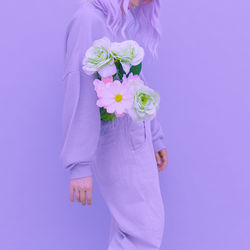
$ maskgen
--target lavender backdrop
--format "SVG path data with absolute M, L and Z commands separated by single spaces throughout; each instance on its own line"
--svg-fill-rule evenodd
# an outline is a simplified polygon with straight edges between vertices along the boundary
M 169 0 L 163 2 L 162 19 L 164 34 L 160 50 L 160 60 L 153 65 L 145 65 L 149 70 L 147 75 L 161 93 L 162 101 L 159 116 L 167 135 L 169 159 L 168 169 L 160 174 L 161 185 L 166 207 L 167 220 L 164 240 L 162 250 L 250 250 L 250 203 L 249 199 L 250 155 L 250 69 L 250 5 L 248 0 L 189 0 Z M 78 203 L 71 203 L 69 199 L 69 176 L 59 165 L 58 156 L 61 145 L 60 124 L 63 93 L 61 83 L 63 41 L 66 24 L 77 6 L 76 0 L 33 1 L 1 1 L 0 29 L 1 33 L 0 46 L 1 50 L 0 63 L 1 74 L 0 93 L 0 108 L 1 122 L 0 139 L 1 189 L 0 224 L 0 249 L 9 250 L 75 250 L 79 249 L 94 250 L 106 249 L 109 226 L 109 215 L 96 184 L 94 190 L 93 205 L 85 208 Z

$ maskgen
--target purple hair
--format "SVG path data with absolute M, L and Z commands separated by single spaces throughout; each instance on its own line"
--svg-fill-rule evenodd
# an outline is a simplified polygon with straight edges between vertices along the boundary
M 152 2 L 147 4 L 140 4 L 138 7 L 128 10 L 130 0 L 92 0 L 93 4 L 98 8 L 102 10 L 107 17 L 106 24 L 111 33 L 114 34 L 121 32 L 122 36 L 126 39 L 126 30 L 129 24 L 127 16 L 130 10 L 134 16 L 137 23 L 137 30 L 136 34 L 140 34 L 144 43 L 145 47 L 148 48 L 152 55 L 155 56 L 157 55 L 157 50 L 160 40 L 161 35 L 159 22 L 160 6 L 160 0 L 152 0 Z M 124 12 L 125 16 L 125 20 L 123 23 L 123 16 L 121 10 L 122 5 Z

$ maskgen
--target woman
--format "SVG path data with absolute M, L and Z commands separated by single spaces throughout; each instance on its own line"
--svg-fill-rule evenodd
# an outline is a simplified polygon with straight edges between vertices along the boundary
M 97 98 L 93 83 L 93 78 L 82 71 L 82 60 L 87 49 L 92 45 L 93 41 L 106 36 L 112 41 L 118 42 L 127 39 L 137 40 L 140 44 L 144 44 L 150 53 L 155 54 L 159 39 L 158 19 L 159 5 L 159 0 L 97 0 L 87 1 L 76 11 L 67 28 L 65 46 L 65 63 L 63 79 L 65 86 L 65 95 L 63 113 L 63 123 L 64 143 L 61 153 L 62 166 L 71 172 L 70 189 L 70 197 L 73 202 L 75 198 L 84 205 L 92 203 L 92 174 L 95 175 L 102 194 L 111 214 L 111 224 L 109 245 L 108 250 L 117 250 L 121 249 L 132 250 L 151 250 L 160 248 L 164 227 L 165 214 L 160 189 L 158 171 L 165 169 L 167 162 L 167 155 L 166 148 L 163 142 L 163 133 L 161 127 L 156 118 L 138 123 L 133 122 L 129 116 L 120 117 L 110 123 L 100 120 L 99 108 L 96 104 Z

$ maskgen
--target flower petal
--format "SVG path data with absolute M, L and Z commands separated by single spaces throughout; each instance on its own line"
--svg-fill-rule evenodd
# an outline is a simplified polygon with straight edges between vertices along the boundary
M 104 66 L 100 69 L 99 69 L 98 73 L 102 76 L 100 77 L 107 77 L 111 75 L 113 75 L 117 73 L 117 70 L 115 64 L 109 64 Z
M 129 63 L 125 63 L 121 62 L 123 69 L 126 73 L 127 75 L 129 73 L 131 66 Z

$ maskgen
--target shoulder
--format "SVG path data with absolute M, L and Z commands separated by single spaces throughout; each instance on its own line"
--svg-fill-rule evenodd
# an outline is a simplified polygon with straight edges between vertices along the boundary
M 102 12 L 102 11 L 96 8 L 92 3 L 88 1 L 84 1 L 80 7 L 75 11 L 70 20 L 67 26 L 67 32 L 69 32 L 73 29 L 75 29 L 78 31 L 84 31 L 85 33 L 89 31 L 93 30 L 97 28 L 96 32 L 101 29 L 104 28 L 105 24 L 105 16 Z
M 107 34 L 106 23 L 106 16 L 98 9 L 89 2 L 86 1 L 86 3 L 82 4 L 80 8 L 76 10 L 69 22 L 67 28 L 65 36 L 64 49 L 65 60 L 64 71 L 64 75 L 71 71 L 79 71 L 81 67 L 81 63 L 84 55 L 87 49 L 92 45 L 93 41 L 99 39 Z

